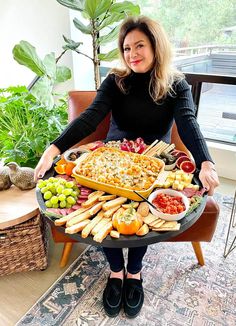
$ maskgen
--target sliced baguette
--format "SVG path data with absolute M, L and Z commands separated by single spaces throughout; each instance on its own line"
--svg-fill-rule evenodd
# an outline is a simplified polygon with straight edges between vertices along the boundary
M 149 212 L 149 207 L 148 203 L 144 202 L 141 202 L 138 207 L 137 210 L 138 213 L 143 217 L 144 217 L 148 216 Z

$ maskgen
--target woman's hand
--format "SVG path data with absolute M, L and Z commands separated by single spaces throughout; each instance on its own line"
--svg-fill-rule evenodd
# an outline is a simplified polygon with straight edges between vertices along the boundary
M 54 145 L 50 145 L 45 151 L 42 156 L 37 165 L 34 172 L 34 179 L 36 183 L 38 179 L 43 177 L 47 170 L 48 171 L 51 167 L 55 156 L 59 155 L 60 153 L 59 149 Z
M 213 163 L 209 161 L 205 161 L 203 162 L 202 162 L 199 178 L 204 188 L 208 191 L 208 195 L 211 196 L 213 195 L 215 187 L 216 187 L 219 185 L 219 181 L 218 176 Z

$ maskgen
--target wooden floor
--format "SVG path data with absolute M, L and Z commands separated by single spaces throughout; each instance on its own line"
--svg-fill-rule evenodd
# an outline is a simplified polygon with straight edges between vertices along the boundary
M 0 326 L 14 326 L 16 323 L 33 305 L 60 276 L 67 268 L 87 246 L 83 244 L 75 244 L 71 254 L 69 263 L 65 268 L 61 269 L 59 265 L 60 256 L 62 251 L 62 244 L 54 244 L 51 239 L 50 245 L 49 267 L 44 271 L 37 271 L 12 274 L 12 275 L 0 277 Z M 221 178 L 221 184 L 217 191 L 224 194 L 233 195 L 236 188 L 236 181 Z

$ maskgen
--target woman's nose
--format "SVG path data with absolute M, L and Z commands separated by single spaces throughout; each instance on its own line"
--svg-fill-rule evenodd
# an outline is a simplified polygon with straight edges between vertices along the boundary
M 137 52 L 135 48 L 131 48 L 130 53 L 130 57 L 133 58 L 137 56 Z

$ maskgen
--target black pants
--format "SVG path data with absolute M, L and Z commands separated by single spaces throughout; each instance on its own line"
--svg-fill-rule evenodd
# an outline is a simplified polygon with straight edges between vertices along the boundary
M 147 246 L 143 246 L 141 247 L 129 248 L 128 250 L 128 254 L 127 271 L 132 274 L 135 274 L 141 271 L 142 267 L 142 260 L 147 250 Z M 111 271 L 115 272 L 119 272 L 123 269 L 125 265 L 123 253 L 123 249 L 121 248 L 109 248 L 103 247 L 103 250 L 106 257 L 110 265 L 110 267 Z

